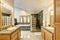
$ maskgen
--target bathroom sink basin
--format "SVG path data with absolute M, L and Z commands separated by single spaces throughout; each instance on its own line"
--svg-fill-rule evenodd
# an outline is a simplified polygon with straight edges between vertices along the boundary
M 53 30 L 55 28 L 51 27 L 46 27 L 46 29 L 52 29 Z
M 6 30 L 15 30 L 17 28 L 15 27 L 11 27 Z
M 54 28 L 52 27 L 46 27 L 47 30 L 53 33 L 54 33 Z

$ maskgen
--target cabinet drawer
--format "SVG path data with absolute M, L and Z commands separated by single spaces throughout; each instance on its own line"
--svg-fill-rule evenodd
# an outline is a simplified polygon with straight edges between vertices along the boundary
M 17 35 L 18 33 L 17 37 L 19 38 L 16 39 L 20 40 L 21 34 L 20 28 L 16 31 L 18 32 Z

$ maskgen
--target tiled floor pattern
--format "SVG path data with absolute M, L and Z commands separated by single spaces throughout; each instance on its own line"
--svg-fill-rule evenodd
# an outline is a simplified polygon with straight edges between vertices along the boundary
M 43 40 L 41 36 L 41 33 L 39 32 L 35 32 L 25 31 L 21 31 L 21 40 Z

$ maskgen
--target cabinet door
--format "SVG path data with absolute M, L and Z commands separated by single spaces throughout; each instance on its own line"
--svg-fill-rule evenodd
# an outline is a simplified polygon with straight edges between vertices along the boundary
M 16 31 L 12 33 L 11 36 L 11 40 L 16 40 L 17 38 L 17 31 Z
M 53 40 L 53 36 L 52 33 L 51 33 L 47 31 L 45 33 L 45 40 Z
M 41 29 L 41 34 L 44 39 L 45 37 L 44 38 L 45 35 L 45 31 L 42 27 Z
M 12 40 L 17 40 L 17 33 L 15 36 L 10 39 Z
M 20 40 L 21 34 L 20 27 L 17 31 L 17 39 Z
M 16 30 L 15 32 L 11 34 L 11 38 L 15 37 L 17 33 Z

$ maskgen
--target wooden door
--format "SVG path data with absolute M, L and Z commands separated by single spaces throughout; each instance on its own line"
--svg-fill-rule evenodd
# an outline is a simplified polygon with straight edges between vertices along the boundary
M 60 0 L 54 0 L 54 14 L 55 12 L 54 17 L 55 15 L 54 19 L 54 23 L 55 33 L 55 40 L 60 40 Z

